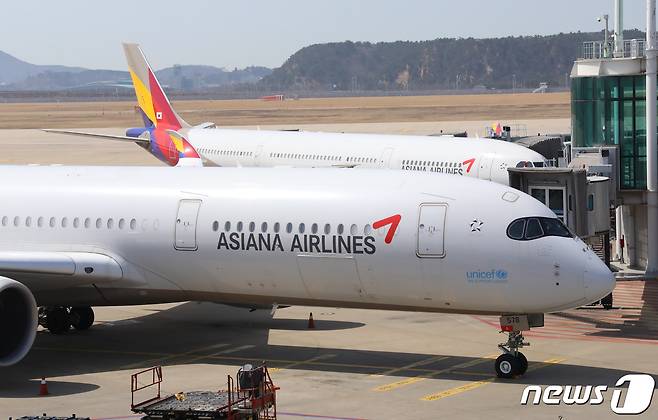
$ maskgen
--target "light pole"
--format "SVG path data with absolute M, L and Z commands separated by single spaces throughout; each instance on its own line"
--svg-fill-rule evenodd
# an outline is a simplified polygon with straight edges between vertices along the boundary
M 657 100 L 656 86 L 657 68 L 656 33 L 656 0 L 646 0 L 647 11 L 646 22 L 646 132 L 647 176 L 647 228 L 648 232 L 647 249 L 647 259 L 646 276 L 656 276 L 658 272 L 658 152 L 656 124 Z
M 603 20 L 605 21 L 604 40 L 603 49 L 603 58 L 608 58 L 609 56 L 609 16 L 608 14 L 604 14 L 603 16 L 597 18 L 597 21 L 600 22 Z

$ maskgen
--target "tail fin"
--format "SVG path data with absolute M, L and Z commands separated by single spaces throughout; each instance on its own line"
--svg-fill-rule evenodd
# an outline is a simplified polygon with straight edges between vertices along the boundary
M 145 126 L 149 126 L 147 120 L 151 122 L 155 127 L 159 127 L 176 130 L 190 127 L 173 109 L 164 91 L 156 78 L 154 73 L 138 44 L 124 43 L 123 46 L 130 74 L 136 94 L 137 100 L 145 121 Z

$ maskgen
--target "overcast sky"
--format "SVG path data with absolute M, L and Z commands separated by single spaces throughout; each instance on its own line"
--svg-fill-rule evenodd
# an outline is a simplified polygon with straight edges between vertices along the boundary
M 278 67 L 295 51 L 310 44 L 344 40 L 361 41 L 426 40 L 444 37 L 493 37 L 542 34 L 576 31 L 594 31 L 602 28 L 595 18 L 608 12 L 612 28 L 613 0 L 471 0 L 450 2 L 442 0 L 260 0 L 190 0 L 186 1 L 116 0 L 107 1 L 79 0 L 49 1 L 1 0 L 0 49 L 21 59 L 37 64 L 59 64 L 92 68 L 125 69 L 120 41 L 140 42 L 155 69 L 177 64 L 206 64 L 229 68 L 256 65 Z M 625 14 L 625 28 L 644 28 L 644 0 L 626 0 Z

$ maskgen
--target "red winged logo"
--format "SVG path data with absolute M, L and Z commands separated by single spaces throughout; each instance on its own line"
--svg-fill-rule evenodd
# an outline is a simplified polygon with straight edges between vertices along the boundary
M 471 158 L 462 162 L 463 165 L 468 165 L 466 169 L 466 172 L 469 173 L 475 161 L 475 158 Z
M 389 245 L 392 241 L 397 228 L 401 220 L 401 214 L 397 214 L 392 216 L 391 216 L 373 223 L 373 228 L 378 229 L 385 226 L 390 225 L 390 226 L 385 237 L 385 243 Z

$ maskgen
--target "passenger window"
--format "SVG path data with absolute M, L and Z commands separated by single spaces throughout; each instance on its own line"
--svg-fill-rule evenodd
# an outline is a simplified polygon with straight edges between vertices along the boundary
M 519 240 L 523 239 L 525 224 L 525 219 L 520 219 L 513 222 L 509 226 L 507 232 L 508 236 L 513 239 Z
M 28 216 L 25 220 L 25 226 L 27 227 L 31 227 L 32 223 L 32 218 Z
M 75 228 L 79 228 L 80 222 L 79 218 L 77 217 L 75 217 L 73 221 L 73 227 Z
M 318 231 L 318 227 L 317 223 L 313 223 L 311 228 L 311 232 L 314 234 L 316 234 Z
M 252 232 L 252 234 L 255 230 L 255 222 L 250 222 L 249 227 L 249 232 Z
M 303 234 L 305 230 L 305 225 L 304 223 L 300 223 L 299 226 L 298 231 L 299 229 L 299 233 Z
M 131 230 L 135 230 L 137 226 L 137 222 L 135 218 L 131 219 L 130 224 L 130 228 Z
M 324 231 L 324 233 L 328 235 L 329 233 L 330 235 L 331 229 L 331 225 L 329 224 L 325 224 Z
M 275 233 L 279 233 L 280 229 L 280 225 L 279 222 L 275 222 L 273 228 L 273 229 Z
M 43 217 L 39 217 L 37 221 L 38 228 L 39 227 L 43 227 L 44 223 L 44 219 Z
M 212 229 L 215 233 L 216 232 L 219 230 L 219 223 L 218 221 L 214 221 L 212 225 Z
M 292 233 L 293 227 L 292 223 L 287 223 L 286 228 L 286 232 L 288 233 Z
M 102 226 L 102 220 L 101 218 L 97 218 L 96 220 L 96 224 L 95 224 L 97 229 L 100 229 Z
M 8 218 L 7 216 L 3 216 L 2 219 L 2 227 L 7 226 L 8 222 Z
M 350 228 L 351 235 L 357 235 L 358 233 L 358 228 L 356 224 L 352 224 Z
M 340 236 L 341 235 L 344 233 L 344 226 L 343 224 L 339 224 L 337 227 L 337 232 Z
M 18 216 L 14 217 L 13 223 L 15 227 L 18 227 L 20 224 L 20 218 L 21 217 Z
M 242 232 L 243 226 L 243 224 L 240 220 L 236 225 L 236 229 L 238 232 Z
M 61 227 L 64 228 L 68 227 L 68 220 L 65 216 L 63 219 L 62 217 L 61 223 Z
M 369 236 L 371 234 L 372 230 L 372 228 L 370 224 L 366 224 L 364 228 L 364 234 L 365 236 Z
M 119 229 L 123 230 L 124 228 L 125 230 L 125 219 L 121 218 L 119 221 L 118 225 Z
M 91 222 L 90 218 L 85 218 L 85 220 L 84 224 L 85 228 L 90 228 L 91 226 Z
M 532 218 L 527 221 L 527 224 L 524 237 L 529 240 L 541 237 L 543 235 L 543 231 L 537 218 Z
M 114 221 L 113 218 L 109 218 L 107 221 L 106 225 L 108 229 L 113 229 L 114 225 Z
M 54 228 L 56 224 L 56 219 L 53 217 L 51 217 L 49 221 L 49 226 L 52 228 Z
M 267 232 L 268 225 L 267 222 L 263 222 L 261 226 L 261 232 L 265 233 L 266 232 Z
M 230 231 L 231 227 L 231 223 L 230 221 L 226 221 L 224 226 L 224 230 L 227 232 Z

